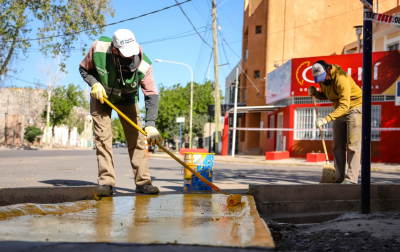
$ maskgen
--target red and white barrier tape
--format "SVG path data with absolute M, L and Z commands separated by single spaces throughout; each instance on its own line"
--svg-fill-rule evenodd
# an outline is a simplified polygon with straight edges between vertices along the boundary
M 249 128 L 237 127 L 236 130 L 255 131 L 318 131 L 320 130 L 316 128 L 314 129 L 299 129 L 281 128 Z M 400 131 L 400 128 L 371 128 L 371 131 Z M 322 129 L 322 131 L 333 131 L 332 127 L 327 129 Z M 231 127 L 228 129 L 232 130 L 235 128 Z
M 400 17 L 393 16 L 384 14 L 375 13 L 366 10 L 364 13 L 364 19 L 367 20 L 383 23 L 391 24 L 396 25 L 400 25 Z

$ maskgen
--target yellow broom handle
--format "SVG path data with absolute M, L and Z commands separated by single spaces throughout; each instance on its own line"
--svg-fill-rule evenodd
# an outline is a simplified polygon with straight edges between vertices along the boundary
M 325 155 L 326 157 L 326 161 L 329 162 L 329 160 L 327 152 L 325 143 L 322 129 L 319 125 L 318 128 L 319 128 L 321 137 L 324 150 Z M 314 95 L 313 97 L 313 102 L 315 107 L 317 118 L 317 119 L 319 118 L 318 111 L 316 103 L 316 99 Z
M 193 170 L 193 169 L 183 162 L 168 150 L 163 146 L 157 142 L 156 141 L 157 146 L 167 153 L 170 156 L 183 166 L 190 171 L 202 181 L 213 189 L 218 193 L 222 193 L 228 195 L 230 194 L 223 193 L 220 188 L 219 188 L 209 181 L 202 176 L 197 172 Z M 129 123 L 138 130 L 145 136 L 146 136 L 146 132 L 144 131 L 139 127 L 124 114 L 105 98 L 103 96 L 104 101 L 112 108 Z

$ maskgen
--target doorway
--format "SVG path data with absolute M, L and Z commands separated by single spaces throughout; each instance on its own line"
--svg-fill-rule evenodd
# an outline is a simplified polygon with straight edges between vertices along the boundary
M 282 131 L 277 131 L 276 146 L 276 151 L 280 151 L 284 150 L 282 148 Z M 279 112 L 277 116 L 277 128 L 283 128 L 283 112 Z

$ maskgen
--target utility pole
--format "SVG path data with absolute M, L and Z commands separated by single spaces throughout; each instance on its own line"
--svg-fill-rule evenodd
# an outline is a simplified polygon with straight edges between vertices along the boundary
M 364 19 L 363 24 L 363 56 L 362 89 L 362 142 L 361 171 L 361 214 L 370 214 L 370 189 L 371 167 L 371 84 L 372 62 L 372 21 Z M 372 6 L 373 2 L 372 0 L 366 0 Z M 367 11 L 366 6 L 363 11 Z
M 217 33 L 217 22 L 216 1 L 212 0 L 212 17 L 213 39 L 213 44 L 214 64 L 215 86 L 214 94 L 215 100 L 215 153 L 218 153 L 219 132 L 219 128 L 221 119 L 220 102 L 219 82 L 218 67 L 218 54 Z

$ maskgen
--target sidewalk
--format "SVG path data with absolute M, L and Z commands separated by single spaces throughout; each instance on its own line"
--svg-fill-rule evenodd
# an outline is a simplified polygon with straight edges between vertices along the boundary
M 227 156 L 215 155 L 215 162 L 233 163 L 256 164 L 266 165 L 297 166 L 303 166 L 314 167 L 320 169 L 326 162 L 307 163 L 305 158 L 292 158 L 281 160 L 265 160 L 265 156 L 245 155 L 235 155 L 235 157 Z M 375 163 L 371 163 L 371 171 L 382 172 L 400 172 L 400 164 Z M 172 158 L 168 154 L 161 152 L 157 153 L 149 153 L 150 158 Z M 179 156 L 179 152 L 173 152 L 176 156 L 181 158 L 183 161 L 183 156 Z

